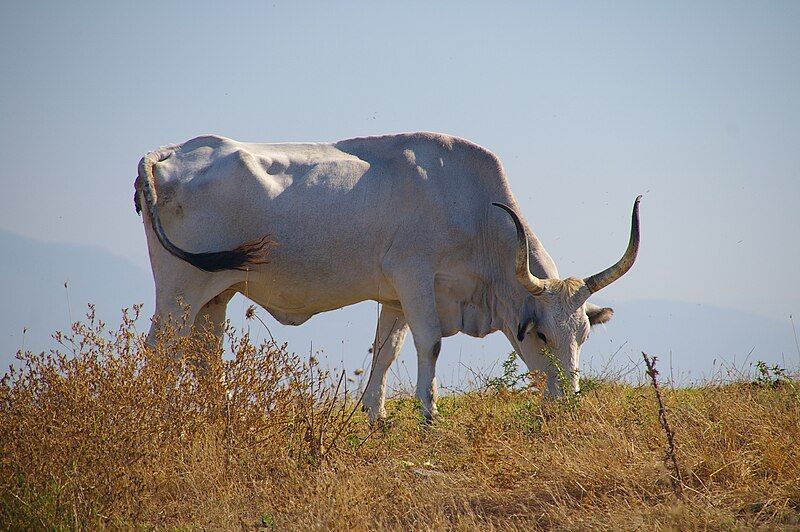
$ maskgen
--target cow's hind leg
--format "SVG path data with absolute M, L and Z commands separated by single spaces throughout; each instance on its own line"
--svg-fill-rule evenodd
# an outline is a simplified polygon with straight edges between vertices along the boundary
M 236 292 L 229 289 L 214 297 L 201 307 L 194 320 L 194 334 L 198 335 L 198 339 L 205 340 L 205 344 L 203 351 L 203 355 L 210 355 L 220 348 L 223 340 L 226 322 L 226 310 L 228 304 Z M 205 366 L 208 360 L 202 359 L 198 361 L 201 366 Z
M 389 368 L 400 353 L 408 328 L 405 317 L 402 311 L 383 305 L 380 312 L 373 349 L 372 367 L 363 398 L 363 405 L 368 414 L 370 424 L 386 418 L 385 403 L 386 382 Z
M 160 333 L 166 328 L 171 329 L 165 338 L 176 336 L 181 337 L 189 334 L 195 324 L 205 324 L 207 318 L 221 325 L 224 321 L 224 308 L 229 299 L 228 288 L 238 280 L 226 272 L 211 274 L 197 270 L 187 265 L 180 264 L 170 269 L 154 270 L 156 283 L 156 307 L 147 340 L 148 345 L 156 346 Z M 184 355 L 181 351 L 166 344 L 164 347 L 175 360 L 179 359 Z M 211 301 L 218 297 L 223 296 L 215 302 Z
M 159 293 L 157 288 L 156 301 L 156 308 L 146 342 L 150 346 L 155 347 L 161 340 L 161 335 L 165 335 L 164 339 L 186 336 L 190 333 L 198 312 L 205 302 L 195 294 L 171 291 L 167 294 Z M 182 355 L 176 350 L 170 349 L 171 357 L 178 360 Z
M 438 397 L 435 367 L 441 346 L 442 333 L 438 314 L 436 310 L 433 274 L 426 274 L 415 267 L 408 270 L 393 273 L 391 277 L 401 303 L 403 312 L 410 327 L 417 352 L 418 369 L 417 374 L 417 397 L 421 404 L 421 411 L 426 420 L 432 420 L 438 413 L 436 402 Z

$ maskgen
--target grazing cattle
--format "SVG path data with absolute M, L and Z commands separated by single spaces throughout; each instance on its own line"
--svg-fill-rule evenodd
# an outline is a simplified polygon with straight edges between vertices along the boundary
M 283 324 L 299 325 L 316 314 L 370 299 L 381 303 L 371 375 L 363 399 L 371 421 L 385 417 L 384 400 L 387 373 L 410 328 L 418 357 L 417 393 L 423 414 L 429 418 L 437 414 L 435 366 L 443 338 L 461 332 L 477 338 L 501 330 L 529 369 L 547 373 L 549 392 L 559 394 L 555 372 L 541 352 L 547 346 L 572 376 L 572 385 L 577 391 L 579 354 L 591 325 L 608 321 L 614 311 L 587 303 L 589 296 L 621 277 L 633 264 L 639 245 L 638 197 L 634 205 L 630 241 L 623 258 L 609 269 L 584 279 L 560 278 L 553 260 L 520 216 L 500 160 L 491 152 L 469 141 L 441 134 L 415 133 L 351 139 L 335 143 L 254 144 L 208 135 L 148 153 L 140 162 L 134 202 L 143 215 L 156 290 L 156 310 L 148 341 L 153 342 L 158 322 L 181 313 L 181 302 L 189 308 L 189 324 L 224 323 L 227 302 L 237 291 L 260 305 Z

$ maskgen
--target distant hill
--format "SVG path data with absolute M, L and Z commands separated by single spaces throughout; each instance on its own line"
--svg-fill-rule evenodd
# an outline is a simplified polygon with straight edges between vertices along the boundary
M 623 365 L 630 359 L 641 362 L 641 350 L 660 357 L 659 365 L 662 376 L 668 377 L 670 354 L 676 382 L 684 384 L 716 373 L 722 365 L 733 366 L 740 370 L 757 360 L 797 369 L 800 359 L 788 315 L 784 323 L 744 312 L 701 304 L 658 300 L 604 302 L 615 309 L 615 315 L 605 330 L 596 330 L 592 334 L 597 337 L 592 339 L 585 350 L 583 359 L 586 363 L 593 357 L 592 368 L 601 367 L 616 350 L 621 349 L 615 357 L 616 366 Z
M 153 284 L 150 272 L 100 248 L 40 242 L 0 230 L 0 246 L 3 250 L 0 272 L 3 289 L 0 308 L 0 367 L 5 368 L 22 345 L 31 350 L 45 350 L 55 346 L 50 336 L 54 330 L 68 328 L 70 321 L 83 318 L 88 301 L 95 304 L 100 318 L 112 325 L 118 323 L 121 309 L 138 302 L 145 305 L 139 327 L 146 332 L 153 309 Z M 640 361 L 641 351 L 660 356 L 662 376 L 668 377 L 670 350 L 674 380 L 684 383 L 713 373 L 723 361 L 741 368 L 744 363 L 759 359 L 797 368 L 799 357 L 788 318 L 784 323 L 739 311 L 698 304 L 658 300 L 648 301 L 610 302 L 597 300 L 615 308 L 615 316 L 609 324 L 595 329 L 583 350 L 583 366 L 598 371 L 611 360 L 611 367 L 619 368 Z M 376 303 L 365 303 L 317 316 L 301 327 L 282 327 L 263 311 L 259 312 L 278 341 L 288 341 L 291 349 L 299 353 L 322 352 L 332 367 L 345 366 L 350 370 L 367 365 L 376 321 Z M 481 340 L 459 335 L 445 340 L 437 372 L 445 386 L 473 378 L 471 370 L 496 371 L 511 348 L 500 332 Z M 416 368 L 413 344 L 409 336 L 398 364 L 393 369 L 394 380 L 407 385 L 415 380 Z M 244 312 L 250 303 L 238 295 L 230 304 L 228 315 L 235 327 L 250 326 L 256 339 L 268 335 L 260 324 L 243 320 Z
M 122 308 L 138 303 L 150 303 L 154 297 L 150 273 L 126 260 L 112 255 L 102 249 L 94 247 L 40 242 L 0 230 L 0 247 L 3 251 L 0 274 L 3 280 L 3 296 L 0 300 L 0 362 L 6 367 L 16 351 L 24 345 L 33 350 L 47 350 L 55 345 L 49 336 L 56 330 L 67 330 L 71 322 L 84 317 L 89 301 L 96 305 L 98 316 L 109 324 L 119 323 Z

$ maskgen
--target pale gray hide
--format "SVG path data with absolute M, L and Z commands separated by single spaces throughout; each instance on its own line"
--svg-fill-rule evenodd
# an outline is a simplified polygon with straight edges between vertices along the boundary
M 202 271 L 168 252 L 155 234 L 142 190 L 142 163 L 137 181 L 137 206 L 141 204 L 156 289 L 156 310 L 148 341 L 154 342 L 157 324 L 181 313 L 180 299 L 190 310 L 189 324 L 223 323 L 228 300 L 238 291 L 264 308 L 282 324 L 299 325 L 316 314 L 371 299 L 382 304 L 376 335 L 381 348 L 373 355 L 372 373 L 363 400 L 372 421 L 385 416 L 384 399 L 387 373 L 410 327 L 418 358 L 417 393 L 425 417 L 437 414 L 435 366 L 442 338 L 461 332 L 477 338 L 501 330 L 529 368 L 547 373 L 550 393 L 559 393 L 554 373 L 541 351 L 547 345 L 572 375 L 575 390 L 580 349 L 592 322 L 608 321 L 613 311 L 584 303 L 590 293 L 580 280 L 560 281 L 554 262 L 523 220 L 529 246 L 530 272 L 547 283 L 547 289 L 535 296 L 521 284 L 515 272 L 516 236 L 512 218 L 491 202 L 501 202 L 519 212 L 500 161 L 488 150 L 459 138 L 429 132 L 350 139 L 335 143 L 271 144 L 243 143 L 216 136 L 204 136 L 150 153 L 157 211 L 169 241 L 189 252 L 223 251 L 267 234 L 277 245 L 268 249 L 268 263 L 249 266 L 249 270 Z

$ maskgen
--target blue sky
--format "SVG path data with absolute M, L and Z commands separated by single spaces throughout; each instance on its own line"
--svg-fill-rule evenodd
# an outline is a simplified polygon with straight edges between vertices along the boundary
M 586 276 L 610 265 L 624 250 L 630 204 L 642 192 L 643 244 L 639 262 L 626 278 L 603 291 L 603 301 L 670 300 L 741 310 L 783 322 L 800 314 L 800 248 L 797 235 L 800 222 L 800 2 L 540 3 L 407 2 L 390 6 L 374 2 L 296 2 L 236 3 L 3 2 L 0 11 L 0 228 L 43 241 L 97 246 L 146 268 L 148 263 L 141 221 L 133 212 L 131 196 L 138 158 L 153 148 L 210 132 L 248 141 L 320 141 L 399 131 L 434 130 L 466 137 L 489 148 L 501 157 L 524 214 L 557 263 L 562 275 Z

